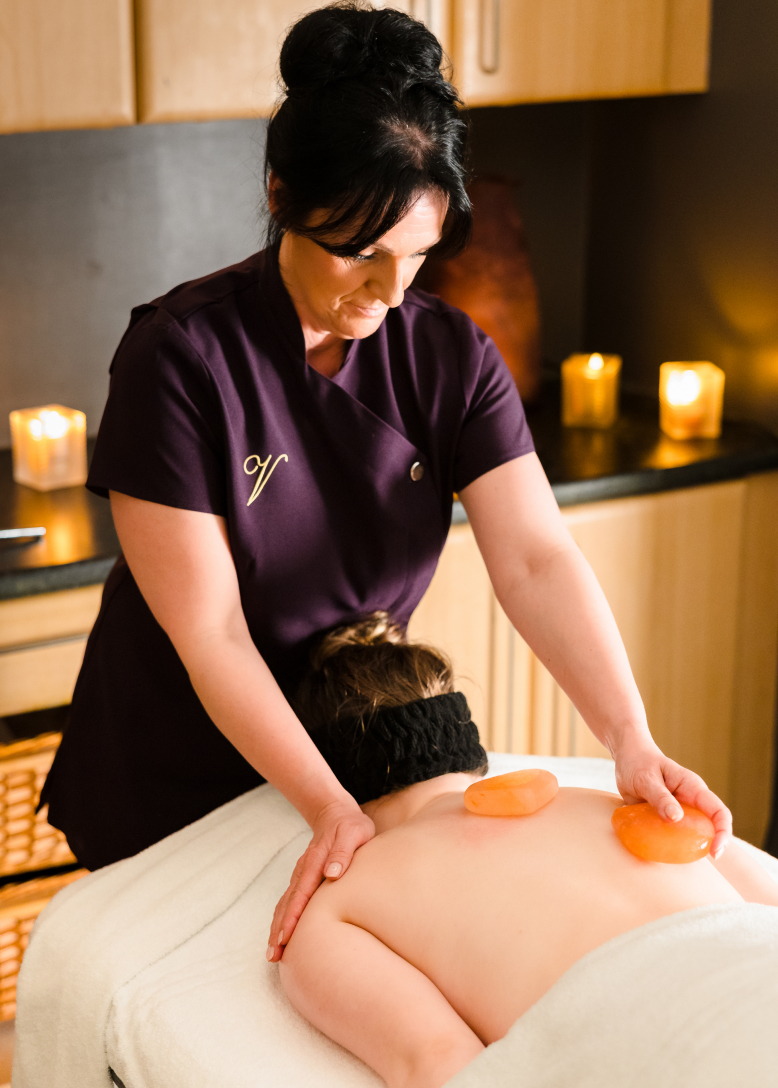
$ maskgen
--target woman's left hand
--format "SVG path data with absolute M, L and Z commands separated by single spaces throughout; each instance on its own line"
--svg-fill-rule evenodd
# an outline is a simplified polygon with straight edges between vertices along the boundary
M 711 848 L 711 857 L 718 858 L 727 846 L 732 834 L 732 817 L 730 811 L 708 787 L 700 776 L 666 757 L 652 741 L 640 738 L 625 741 L 613 752 L 616 763 L 616 778 L 619 791 L 627 804 L 649 802 L 663 819 L 673 821 L 681 819 L 683 814 L 678 802 L 698 808 L 712 820 L 716 833 Z

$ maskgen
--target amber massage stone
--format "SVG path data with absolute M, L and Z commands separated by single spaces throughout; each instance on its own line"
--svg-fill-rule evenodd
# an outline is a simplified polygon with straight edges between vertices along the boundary
M 471 812 L 482 815 L 495 816 L 519 816 L 531 814 L 551 801 L 556 795 L 559 789 L 556 777 L 548 771 L 540 769 L 526 769 L 497 776 L 475 783 L 468 787 L 464 795 L 465 807 Z
M 668 822 L 662 819 L 648 802 L 618 807 L 612 815 L 612 825 L 619 839 L 629 852 L 644 860 L 676 864 L 690 863 L 704 857 L 709 853 L 715 830 L 711 819 L 696 808 L 682 804 L 683 819 L 676 822 Z

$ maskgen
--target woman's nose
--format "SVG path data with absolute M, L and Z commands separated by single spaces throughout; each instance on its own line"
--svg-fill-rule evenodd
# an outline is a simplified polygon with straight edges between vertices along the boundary
M 376 269 L 371 279 L 372 281 L 370 285 L 377 298 L 387 306 L 391 308 L 397 307 L 402 303 L 404 296 L 403 269 L 401 260 L 387 261 L 380 269 Z

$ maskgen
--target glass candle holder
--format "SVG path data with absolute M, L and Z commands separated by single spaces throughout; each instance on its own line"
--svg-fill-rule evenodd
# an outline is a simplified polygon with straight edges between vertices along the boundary
M 86 417 L 84 413 L 58 404 L 50 404 L 41 407 L 12 411 L 10 415 L 13 461 L 13 477 L 16 482 L 41 491 L 85 484 L 87 475 L 86 434 Z
M 564 426 L 598 428 L 602 429 L 610 427 L 618 417 L 619 379 L 622 361 L 620 355 L 573 354 L 562 363 L 562 422 Z
M 684 439 L 701 437 L 714 438 L 720 436 L 725 374 L 720 368 L 709 362 L 667 362 L 660 366 L 659 396 L 660 402 L 660 429 L 672 439 Z

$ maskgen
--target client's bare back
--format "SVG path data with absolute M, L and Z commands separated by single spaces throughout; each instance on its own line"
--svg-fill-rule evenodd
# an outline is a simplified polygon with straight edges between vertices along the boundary
M 462 775 L 437 780 L 441 793 L 412 817 L 384 831 L 359 851 L 348 873 L 336 884 L 323 886 L 312 900 L 282 961 L 282 980 L 293 1001 L 311 1021 L 377 1069 L 392 1084 L 435 1086 L 435 1072 L 424 1068 L 415 1080 L 407 1072 L 411 1058 L 396 1066 L 403 1043 L 423 1049 L 438 1025 L 442 1038 L 448 1034 L 453 1066 L 438 1073 L 440 1084 L 488 1043 L 502 1037 L 514 1021 L 584 954 L 619 934 L 666 915 L 705 904 L 743 901 L 740 895 L 706 858 L 690 865 L 665 865 L 640 861 L 625 850 L 612 831 L 610 817 L 622 799 L 599 791 L 563 788 L 552 802 L 529 817 L 503 818 L 477 816 L 464 810 L 462 780 L 446 792 L 444 779 L 464 779 Z M 388 1040 L 394 1050 L 387 1061 L 383 1051 Z M 371 1007 L 375 1013 L 375 1032 L 369 1030 Z

